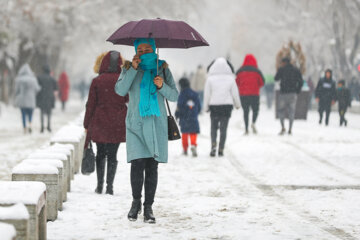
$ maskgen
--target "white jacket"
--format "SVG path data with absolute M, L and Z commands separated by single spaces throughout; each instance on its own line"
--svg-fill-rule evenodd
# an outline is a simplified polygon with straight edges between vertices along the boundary
M 204 96 L 204 110 L 208 111 L 210 105 L 233 105 L 236 109 L 240 108 L 240 101 L 239 94 L 235 79 L 235 76 L 227 62 L 224 58 L 217 58 L 209 70 L 208 77 L 205 85 Z

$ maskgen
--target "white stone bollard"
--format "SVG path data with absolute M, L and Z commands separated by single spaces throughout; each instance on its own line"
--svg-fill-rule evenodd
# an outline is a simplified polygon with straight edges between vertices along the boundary
M 60 184 L 58 186 L 58 210 L 61 211 L 63 210 L 63 202 L 66 201 L 62 198 L 64 197 L 63 192 L 65 191 L 66 193 L 66 182 L 65 175 L 63 167 L 63 162 L 59 160 L 55 159 L 25 159 L 21 162 L 25 164 L 36 165 L 49 165 L 53 166 L 57 168 L 59 172 L 59 182 Z
M 13 225 L 4 223 L 0 223 L 0 235 L 2 240 L 16 240 L 16 231 L 14 226 Z
M 39 150 L 32 154 L 28 155 L 27 159 L 50 159 L 61 160 L 63 164 L 64 170 L 63 187 L 66 191 L 63 191 L 63 200 L 66 201 L 67 199 L 68 185 L 69 185 L 68 181 L 70 181 L 70 175 L 69 177 L 70 171 L 70 164 L 69 159 L 66 154 L 62 153 L 53 152 L 52 150 L 42 149 L 44 150 Z
M 50 146 L 45 149 L 57 153 L 61 153 L 66 154 L 69 160 L 69 165 L 67 183 L 67 191 L 70 192 L 71 190 L 71 179 L 75 178 L 73 177 L 72 162 L 74 162 L 74 146 L 70 144 L 60 144 L 56 143 L 56 144 Z
M 49 165 L 32 165 L 28 164 L 20 163 L 13 168 L 12 173 L 12 181 L 36 181 L 45 183 L 46 187 L 47 197 L 47 219 L 53 221 L 57 219 L 58 211 L 58 200 L 59 178 L 59 172 L 57 168 L 53 166 Z
M 16 230 L 16 239 L 19 240 L 28 240 L 29 238 L 29 219 L 30 217 L 28 211 L 23 203 L 16 203 L 18 204 L 12 206 L 6 207 L 0 207 L 0 222 L 6 223 L 10 224 L 14 226 Z
M 25 205 L 30 216 L 29 223 L 29 240 L 47 240 L 47 228 L 46 222 L 47 218 L 46 193 L 46 186 L 43 182 L 4 181 L 0 181 L 0 206 L 11 206 L 18 203 L 21 203 Z M 3 236 L 1 233 L 0 235 L 2 238 Z

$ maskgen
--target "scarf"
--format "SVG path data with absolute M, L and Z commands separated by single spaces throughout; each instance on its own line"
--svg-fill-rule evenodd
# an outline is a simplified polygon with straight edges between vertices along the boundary
M 139 65 L 144 72 L 140 86 L 140 91 L 139 112 L 141 117 L 157 116 L 158 118 L 160 115 L 160 111 L 157 96 L 157 88 L 153 81 L 157 73 L 157 57 L 158 57 L 155 53 L 155 44 L 154 39 L 136 39 L 134 45 L 136 50 L 139 44 L 145 43 L 150 44 L 152 48 L 154 52 L 145 54 L 140 57 L 141 61 Z M 165 62 L 159 59 L 159 64 L 160 66 Z

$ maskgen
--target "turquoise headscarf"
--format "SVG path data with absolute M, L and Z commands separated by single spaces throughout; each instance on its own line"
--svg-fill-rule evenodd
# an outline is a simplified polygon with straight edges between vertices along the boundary
M 151 45 L 152 49 L 153 49 L 153 53 L 143 54 L 140 58 L 142 62 L 138 65 L 144 72 L 144 74 L 140 86 L 140 97 L 139 108 L 140 116 L 143 117 L 156 116 L 160 116 L 160 111 L 158 103 L 157 94 L 157 88 L 153 81 L 157 73 L 157 56 L 155 53 L 156 47 L 154 39 L 150 38 L 139 38 L 134 41 L 135 50 L 137 54 L 137 49 L 139 45 L 145 43 Z M 159 59 L 159 67 L 165 62 Z

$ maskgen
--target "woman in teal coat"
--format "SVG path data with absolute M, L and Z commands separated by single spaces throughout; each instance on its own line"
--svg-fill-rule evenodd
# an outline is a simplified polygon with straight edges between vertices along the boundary
M 115 92 L 121 96 L 125 96 L 129 93 L 129 104 L 126 119 L 126 135 L 127 157 L 129 163 L 131 163 L 131 181 L 133 201 L 128 215 L 129 221 L 135 221 L 138 215 L 141 211 L 141 195 L 143 183 L 145 187 L 144 218 L 144 222 L 155 223 L 155 219 L 152 210 L 157 184 L 157 180 L 158 176 L 157 171 L 158 163 L 167 163 L 168 159 L 168 144 L 167 113 L 164 102 L 165 98 L 173 102 L 177 101 L 178 93 L 174 80 L 167 64 L 163 61 L 159 60 L 159 69 L 157 69 L 157 55 L 154 53 L 156 48 L 154 39 L 136 39 L 134 43 L 136 54 L 131 62 L 125 62 L 124 66 L 115 88 Z M 144 183 L 144 171 L 145 173 L 145 185 Z

